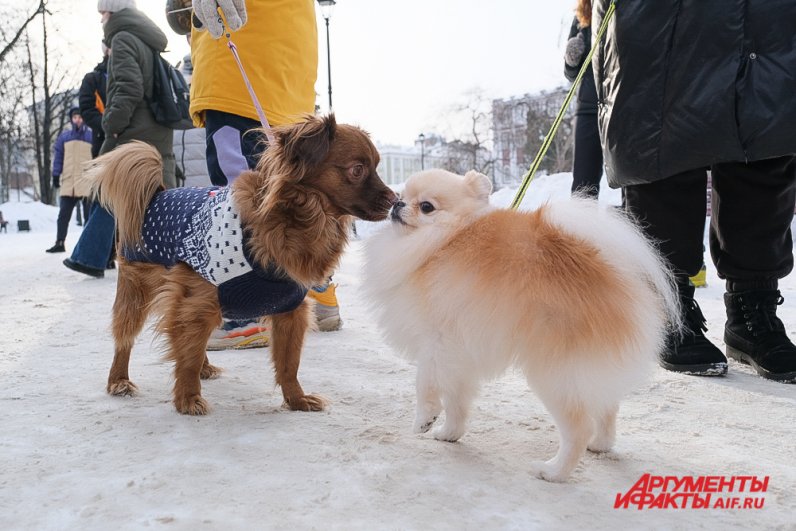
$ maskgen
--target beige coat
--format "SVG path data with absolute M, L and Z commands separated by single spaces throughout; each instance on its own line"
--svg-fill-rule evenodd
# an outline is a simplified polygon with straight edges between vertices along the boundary
M 90 181 L 85 177 L 84 172 L 85 167 L 91 160 L 91 143 L 80 140 L 71 140 L 64 143 L 64 154 L 63 167 L 60 179 L 60 193 L 62 196 L 81 197 L 87 197 L 90 192 Z

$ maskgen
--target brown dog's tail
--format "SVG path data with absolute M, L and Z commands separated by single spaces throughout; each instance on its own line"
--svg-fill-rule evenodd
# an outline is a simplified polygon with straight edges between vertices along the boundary
M 102 206 L 112 212 L 116 220 L 121 248 L 133 248 L 142 242 L 141 231 L 147 206 L 158 191 L 164 189 L 162 177 L 163 173 L 161 156 L 153 146 L 139 141 L 134 141 L 122 145 L 94 160 L 87 170 L 92 181 L 92 191 Z

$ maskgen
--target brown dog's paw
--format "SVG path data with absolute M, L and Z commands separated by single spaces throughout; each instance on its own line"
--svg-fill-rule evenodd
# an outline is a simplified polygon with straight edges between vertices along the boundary
M 324 398 L 318 395 L 310 395 L 312 394 L 287 399 L 286 404 L 292 411 L 323 411 L 328 405 L 328 401 Z
M 201 395 L 195 395 L 174 400 L 174 404 L 178 412 L 188 415 L 205 415 L 209 413 L 210 409 L 209 405 L 206 400 L 201 397 Z
M 220 377 L 223 370 L 222 368 L 214 366 L 208 363 L 205 363 L 202 368 L 200 372 L 200 378 L 205 380 L 212 379 L 216 379 Z
M 138 394 L 138 389 L 136 385 L 129 380 L 124 379 L 113 382 L 109 382 L 106 389 L 107 389 L 108 394 L 115 396 L 134 396 Z

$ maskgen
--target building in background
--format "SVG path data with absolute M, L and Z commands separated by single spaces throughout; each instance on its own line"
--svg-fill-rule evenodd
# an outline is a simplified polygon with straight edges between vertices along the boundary
M 419 150 L 413 147 L 390 145 L 376 145 L 380 155 L 380 162 L 377 168 L 377 171 L 382 180 L 389 185 L 395 185 L 400 184 L 406 181 L 410 175 L 419 171 L 421 166 L 420 155 Z
M 399 185 L 421 169 L 441 168 L 461 174 L 471 169 L 476 169 L 491 178 L 494 190 L 517 186 L 543 142 L 566 96 L 568 89 L 561 87 L 553 90 L 503 99 L 492 99 L 490 121 L 491 137 L 480 143 L 459 139 L 449 140 L 433 133 L 425 134 L 416 140 L 413 146 L 377 145 L 382 159 L 377 170 L 382 179 L 389 185 Z M 574 105 L 570 105 L 558 130 L 538 170 L 545 173 L 571 172 L 573 160 L 573 135 Z
M 384 182 L 389 185 L 396 185 L 404 183 L 411 175 L 424 169 L 437 168 L 446 168 L 443 153 L 444 139 L 436 135 L 431 134 L 424 137 L 422 143 L 418 141 L 412 146 L 381 145 L 377 144 L 377 148 L 380 154 L 380 161 L 377 171 Z
M 568 89 L 561 87 L 554 90 L 503 99 L 492 100 L 492 109 L 494 173 L 493 179 L 496 188 L 516 185 L 528 169 L 566 97 Z M 573 134 L 574 102 L 567 110 L 556 136 L 540 166 L 540 170 L 548 173 L 571 172 L 573 157 Z

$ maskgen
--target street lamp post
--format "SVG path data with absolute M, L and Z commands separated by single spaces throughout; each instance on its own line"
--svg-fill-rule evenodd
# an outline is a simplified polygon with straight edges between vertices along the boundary
M 327 51 L 327 61 L 328 83 L 329 111 L 330 113 L 333 109 L 332 102 L 332 88 L 331 73 L 330 50 L 330 38 L 329 27 L 331 15 L 337 0 L 317 0 L 321 8 L 321 14 L 325 21 L 326 29 Z
M 425 155 L 424 150 L 425 135 L 421 132 L 418 137 L 418 141 L 420 142 L 421 148 L 421 171 L 424 170 L 424 159 Z

